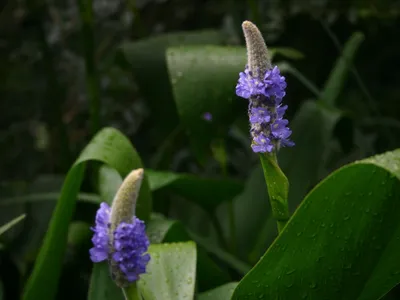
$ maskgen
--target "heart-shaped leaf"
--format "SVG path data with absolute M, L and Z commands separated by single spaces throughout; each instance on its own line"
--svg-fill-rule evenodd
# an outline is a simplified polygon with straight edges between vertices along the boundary
M 335 172 L 322 182 L 306 197 L 281 234 L 254 268 L 245 276 L 236 289 L 232 299 L 355 299 L 366 300 L 379 299 L 394 287 L 400 280 L 400 220 L 398 216 L 400 211 L 400 154 L 400 149 L 347 165 Z

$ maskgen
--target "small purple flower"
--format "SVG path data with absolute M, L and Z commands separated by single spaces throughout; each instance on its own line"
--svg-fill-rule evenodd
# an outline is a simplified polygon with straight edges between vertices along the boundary
M 264 86 L 262 81 L 256 78 L 252 77 L 252 75 L 248 68 L 246 67 L 244 72 L 240 72 L 239 76 L 239 80 L 237 85 L 236 88 L 236 94 L 241 97 L 247 99 L 250 97 L 258 94 L 263 90 Z
M 267 108 L 259 107 L 253 107 L 252 109 L 251 107 L 250 119 L 250 123 L 266 123 L 270 121 L 271 117 L 268 112 Z
M 288 107 L 287 105 L 281 106 L 282 100 L 286 93 L 285 91 L 287 84 L 284 76 L 281 76 L 279 68 L 276 66 L 262 74 L 260 78 L 253 76 L 252 72 L 246 66 L 245 71 L 240 73 L 238 82 L 236 88 L 236 94 L 241 97 L 249 99 L 249 120 L 251 125 L 252 147 L 253 151 L 262 153 L 276 151 L 281 146 L 292 146 L 295 144 L 288 139 L 291 134 L 291 130 L 287 127 L 288 121 L 283 118 L 284 114 Z
M 264 94 L 267 97 L 275 97 L 276 101 L 279 102 L 278 105 L 282 100 L 282 98 L 286 95 L 285 91 L 287 84 L 286 85 L 285 77 L 280 75 L 280 71 L 276 65 L 273 69 L 266 72 L 264 78 L 265 87 Z
M 95 233 L 92 239 L 94 247 L 89 250 L 91 260 L 96 263 L 107 260 L 116 262 L 120 270 L 125 276 L 127 281 L 130 283 L 138 280 L 140 275 L 146 272 L 146 266 L 150 259 L 149 254 L 146 254 L 149 245 L 149 241 L 146 235 L 144 222 L 134 216 L 131 223 L 120 223 L 114 232 L 110 232 L 110 220 L 111 208 L 105 203 L 101 203 L 100 207 L 97 212 L 95 221 L 96 225 L 92 229 Z M 113 245 L 111 245 L 111 237 L 113 237 Z
M 254 138 L 254 142 L 251 146 L 254 152 L 258 153 L 259 152 L 263 153 L 266 152 L 270 152 L 273 150 L 273 146 L 270 139 L 265 135 L 266 134 L 262 132 Z
M 210 122 L 211 120 L 212 122 L 212 114 L 209 112 L 205 112 L 203 115 L 203 119 Z

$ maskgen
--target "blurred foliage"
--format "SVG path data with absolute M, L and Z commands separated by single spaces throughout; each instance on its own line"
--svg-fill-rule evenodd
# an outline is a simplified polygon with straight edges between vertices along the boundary
M 198 261 L 196 291 L 201 292 L 199 299 L 217 299 L 218 295 L 232 295 L 236 282 L 256 263 L 276 237 L 276 226 L 271 219 L 267 193 L 258 159 L 249 148 L 246 103 L 236 97 L 234 91 L 237 75 L 246 62 L 240 25 L 243 20 L 250 19 L 259 25 L 277 63 L 286 74 L 288 85 L 286 101 L 296 148 L 282 150 L 279 160 L 290 181 L 289 201 L 294 211 L 302 198 L 327 174 L 349 162 L 400 147 L 400 88 L 399 45 L 400 1 L 380 0 L 329 1 L 325 0 L 289 1 L 133 0 L 127 1 L 95 0 L 35 1 L 7 1 L 0 6 L 0 93 L 0 226 L 23 214 L 26 218 L 0 236 L 0 299 L 17 299 L 21 295 L 41 246 L 55 207 L 68 202 L 67 221 L 57 227 L 63 238 L 56 255 L 62 264 L 56 299 L 86 299 L 92 270 L 87 253 L 90 243 L 88 227 L 92 223 L 97 201 L 109 199 L 124 174 L 134 165 L 143 164 L 147 170 L 154 211 L 148 224 L 148 231 L 155 243 L 196 241 Z M 117 168 L 121 175 L 106 170 L 95 163 L 88 165 L 85 177 L 78 164 L 78 171 L 71 169 L 75 159 L 93 137 L 95 128 L 110 126 L 123 131 L 140 155 L 140 159 L 119 157 Z M 59 193 L 69 169 L 65 184 L 75 182 L 69 198 Z M 201 118 L 205 111 L 213 114 L 212 123 Z M 109 142 L 110 154 L 116 145 Z M 110 156 L 101 158 L 110 164 Z M 398 297 L 395 291 L 386 297 Z M 211 269 L 215 276 L 208 278 Z

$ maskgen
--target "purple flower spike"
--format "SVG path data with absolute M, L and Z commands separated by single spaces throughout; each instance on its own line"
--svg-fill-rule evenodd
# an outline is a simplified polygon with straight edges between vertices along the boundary
M 146 266 L 150 259 L 149 254 L 145 254 L 150 244 L 145 232 L 145 226 L 144 222 L 134 216 L 132 223 L 121 223 L 114 232 L 114 241 L 115 251 L 112 256 L 113 260 L 117 262 L 122 272 L 125 274 L 128 281 L 133 282 L 139 279 L 139 275 L 146 272 Z
M 261 153 L 276 151 L 282 146 L 294 146 L 294 143 L 288 139 L 291 134 L 291 130 L 287 127 L 288 121 L 284 118 L 284 114 L 288 107 L 287 105 L 281 105 L 282 100 L 286 93 L 285 91 L 287 84 L 284 76 L 281 76 L 279 68 L 276 66 L 271 69 L 266 70 L 264 74 L 260 74 L 260 77 L 253 76 L 252 72 L 246 66 L 245 71 L 240 73 L 238 82 L 236 88 L 236 94 L 241 97 L 249 99 L 249 119 L 251 126 L 250 132 L 252 137 L 252 142 L 251 146 L 254 152 Z
M 145 226 L 144 222 L 134 216 L 131 223 L 121 222 L 113 233 L 110 229 L 110 220 L 111 208 L 105 203 L 101 203 L 100 207 L 97 212 L 95 221 L 96 226 L 92 229 L 95 233 L 92 239 L 94 247 L 89 250 L 91 260 L 96 263 L 107 260 L 111 263 L 116 263 L 123 274 L 127 282 L 131 283 L 139 279 L 140 275 L 146 272 L 146 266 L 150 259 L 150 255 L 146 253 L 150 244 L 145 232 Z M 113 237 L 113 245 L 110 244 L 110 236 Z

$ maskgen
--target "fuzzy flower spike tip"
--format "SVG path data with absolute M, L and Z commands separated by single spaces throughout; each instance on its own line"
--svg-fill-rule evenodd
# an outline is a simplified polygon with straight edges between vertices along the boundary
M 241 97 L 249 100 L 249 105 L 248 112 L 250 124 L 250 132 L 252 139 L 251 149 L 257 153 L 269 153 L 279 150 L 280 147 L 285 146 L 289 147 L 295 144 L 288 139 L 292 132 L 287 126 L 289 121 L 283 118 L 288 105 L 282 105 L 282 100 L 285 95 L 286 84 L 285 77 L 280 74 L 280 69 L 276 66 L 271 66 L 269 55 L 264 41 L 257 27 L 249 21 L 245 21 L 242 25 L 245 37 L 248 54 L 248 62 L 244 71 L 239 74 L 239 79 L 236 88 L 236 94 Z
M 149 241 L 146 235 L 144 222 L 135 216 L 135 211 L 136 201 L 143 176 L 143 169 L 139 169 L 131 172 L 123 182 L 114 199 L 111 207 L 106 203 L 102 202 L 97 212 L 95 220 L 94 235 L 92 239 L 93 247 L 89 250 L 91 260 L 96 263 L 107 261 L 109 262 L 112 278 L 119 287 L 126 287 L 139 279 L 140 275 L 146 272 L 146 266 L 150 259 L 150 255 L 146 253 L 149 246 Z

